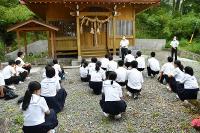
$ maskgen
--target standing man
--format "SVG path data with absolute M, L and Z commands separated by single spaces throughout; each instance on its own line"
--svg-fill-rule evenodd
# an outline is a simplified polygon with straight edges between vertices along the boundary
M 174 36 L 173 41 L 172 40 L 170 44 L 172 48 L 171 49 L 171 55 L 172 59 L 174 54 L 175 56 L 175 60 L 177 60 L 177 51 L 179 43 L 179 42 L 176 38 L 176 36 Z
M 120 44 L 121 52 L 122 60 L 124 60 L 124 58 L 127 54 L 128 50 L 129 40 L 126 39 L 126 38 L 124 34 L 121 41 L 120 40 Z

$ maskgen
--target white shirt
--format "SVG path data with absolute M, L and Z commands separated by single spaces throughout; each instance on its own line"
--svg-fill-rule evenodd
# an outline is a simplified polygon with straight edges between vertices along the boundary
M 168 75 L 171 74 L 174 69 L 174 65 L 172 63 L 168 62 L 169 63 L 165 63 L 161 68 L 161 72 L 164 72 L 162 73 Z
M 49 97 L 53 97 L 56 96 L 57 92 L 61 87 L 59 81 L 54 77 L 52 78 L 46 78 L 41 81 L 41 96 Z
M 133 89 L 140 90 L 142 88 L 142 84 L 144 81 L 143 82 L 143 77 L 141 72 L 134 68 L 132 69 L 127 71 L 127 77 L 128 81 L 127 85 L 131 88 Z
M 106 58 L 102 58 L 101 61 L 101 66 L 102 68 L 106 68 L 107 69 L 109 62 L 110 61 Z
M 4 77 L 2 73 L 0 73 L 0 86 L 4 86 L 5 84 Z
M 120 85 L 114 81 L 113 82 L 112 86 L 111 84 L 111 80 L 105 80 L 107 81 L 103 81 L 103 84 L 102 91 L 105 95 L 105 101 L 120 101 L 122 96 L 123 96 L 122 94 L 122 90 Z
M 177 66 L 172 72 L 172 74 L 171 74 L 175 79 L 176 81 L 181 82 L 184 78 L 185 75 L 183 71 L 181 71 Z
M 21 67 L 26 64 L 24 62 L 20 57 L 17 57 L 15 61 L 19 60 L 20 62 L 19 66 Z
M 179 44 L 179 41 L 175 40 L 171 41 L 170 45 L 174 48 L 177 48 Z
M 116 70 L 118 65 L 117 66 L 117 62 L 116 62 L 112 60 L 113 61 L 109 61 L 107 71 L 115 71 Z
M 160 71 L 160 66 L 159 62 L 156 58 L 152 57 L 150 58 L 149 58 L 147 62 L 147 66 L 151 68 L 151 70 L 156 71 Z
M 25 69 L 21 67 L 16 65 L 16 76 L 19 76 L 19 74 L 24 72 L 28 70 L 25 70 Z
M 35 126 L 41 124 L 45 122 L 45 112 L 49 111 L 48 105 L 47 104 L 44 98 L 34 94 L 32 94 L 32 95 L 29 106 L 28 106 L 27 110 L 23 111 L 24 121 L 24 126 Z M 22 110 L 22 103 L 20 107 Z
M 116 81 L 119 82 L 125 82 L 127 77 L 127 70 L 123 67 L 118 67 L 115 71 L 117 75 Z
M 145 68 L 145 58 L 141 56 L 137 58 L 136 57 L 136 61 L 138 62 L 138 68 Z
M 96 70 L 91 72 L 91 80 L 90 81 L 96 82 L 100 82 L 104 80 L 105 80 L 106 76 L 105 75 L 105 71 L 104 70 L 100 68 L 101 69 L 97 72 Z
M 58 64 L 54 64 L 53 68 L 55 69 L 55 76 L 58 80 L 62 80 L 61 79 L 59 75 L 59 71 L 60 73 L 62 71 L 60 65 Z
M 127 54 L 125 57 L 124 62 L 126 63 L 127 62 L 131 62 L 135 60 L 135 57 L 131 54 Z
M 126 48 L 128 48 L 129 42 L 130 41 L 126 39 L 122 39 L 120 42 L 120 46 Z
M 197 80 L 195 77 L 185 73 L 184 79 L 183 79 L 182 83 L 184 83 L 184 89 L 195 89 L 199 88 Z
M 7 66 L 3 69 L 2 73 L 4 77 L 4 79 L 8 79 L 13 76 L 15 76 L 13 75 L 17 73 L 16 72 L 14 68 L 15 67 L 13 67 L 9 65 Z
M 88 65 L 89 73 L 90 75 L 92 71 L 95 71 L 96 63 L 89 63 Z
M 79 70 L 80 74 L 81 79 L 82 78 L 86 78 L 89 72 L 89 71 L 88 67 L 85 67 L 85 69 L 82 65 L 82 68 L 81 66 Z

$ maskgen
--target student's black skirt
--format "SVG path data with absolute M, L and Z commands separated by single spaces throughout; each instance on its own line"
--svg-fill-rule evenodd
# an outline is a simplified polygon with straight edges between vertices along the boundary
M 13 76 L 8 79 L 5 79 L 5 85 L 18 84 L 21 79 L 20 76 Z
M 104 82 L 97 82 L 91 81 L 89 82 L 89 86 L 92 90 L 93 89 L 94 94 L 98 95 L 101 94 L 102 90 L 102 83 Z
M 198 95 L 199 88 L 193 89 L 184 89 L 184 85 L 182 84 L 178 84 L 177 87 L 177 93 L 180 99 L 180 100 L 185 101 L 183 100 L 197 99 L 197 95 Z
M 128 86 L 127 85 L 126 89 L 133 94 L 138 93 L 142 92 L 141 91 L 141 89 L 139 90 L 131 88 Z
M 29 65 L 21 67 L 28 71 L 28 74 L 30 74 L 31 66 L 32 65 Z
M 181 82 L 177 82 L 174 77 L 170 77 L 168 78 L 169 84 L 169 85 L 171 89 L 174 93 L 177 93 L 177 87 L 180 83 Z
M 52 97 L 44 97 L 46 101 L 49 108 L 54 109 L 55 112 L 57 113 L 61 112 L 64 107 L 66 96 L 67 98 L 67 93 L 63 88 L 58 91 L 56 96 Z
M 130 67 L 131 62 L 126 62 L 125 65 L 127 68 Z
M 159 74 L 159 71 L 154 71 L 149 67 L 147 67 L 147 71 L 148 75 L 149 76 L 153 75 L 154 76 L 157 74 Z
M 100 105 L 103 111 L 103 112 L 107 113 L 111 115 L 117 115 L 121 113 L 126 111 L 127 104 L 126 103 L 124 100 L 118 101 L 108 101 L 100 100 Z
M 164 76 L 163 74 L 160 80 L 160 83 L 164 84 L 164 80 L 167 82 L 165 83 L 169 83 L 169 79 L 168 75 L 164 74 Z
M 107 69 L 108 68 L 101 67 L 105 72 Z
M 137 68 L 138 71 L 142 72 L 144 69 L 145 68 Z
M 50 114 L 45 116 L 45 122 L 39 125 L 33 126 L 23 126 L 23 132 L 26 133 L 46 133 L 50 130 L 55 128 L 58 124 L 58 122 L 56 114 L 54 111 L 54 110 L 51 109 L 50 112 Z
M 24 72 L 19 74 L 20 78 L 20 81 L 25 81 L 26 77 L 28 76 L 28 72 L 24 71 Z
M 82 77 L 81 76 L 81 81 L 84 82 L 89 82 L 90 78 L 88 76 L 84 78 Z
M 123 82 L 116 82 L 121 86 L 126 86 L 127 82 L 127 81 Z

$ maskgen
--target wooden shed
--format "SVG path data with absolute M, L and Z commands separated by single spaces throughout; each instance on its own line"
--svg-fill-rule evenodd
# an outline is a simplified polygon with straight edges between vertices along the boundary
M 136 32 L 135 25 L 136 14 L 152 6 L 158 5 L 160 2 L 160 0 L 24 0 L 27 7 L 32 11 L 43 19 L 48 24 L 54 25 L 60 29 L 56 32 L 55 45 L 56 49 L 55 51 L 55 55 L 78 55 L 76 56 L 81 57 L 101 56 L 108 52 L 115 54 L 119 48 L 119 44 L 122 35 L 126 35 L 131 45 L 135 45 L 135 36 Z M 49 42 L 49 49 L 52 49 Z M 51 51 L 48 52 L 51 53 Z

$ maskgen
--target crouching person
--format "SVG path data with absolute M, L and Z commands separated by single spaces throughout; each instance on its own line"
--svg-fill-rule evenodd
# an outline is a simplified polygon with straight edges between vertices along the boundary
M 197 80 L 194 76 L 193 73 L 194 75 L 193 69 L 191 67 L 187 66 L 186 68 L 185 66 L 185 74 L 184 78 L 182 82 L 182 84 L 178 84 L 177 87 L 177 92 L 178 96 L 182 101 L 192 99 L 197 99 L 197 95 L 199 90 L 199 88 Z
M 58 122 L 56 114 L 54 111 L 55 110 L 49 110 L 49 108 L 44 98 L 40 96 L 41 88 L 41 87 L 40 83 L 36 81 L 33 81 L 29 83 L 27 91 L 25 93 L 24 97 L 23 102 L 20 107 L 22 110 L 24 119 L 23 130 L 24 133 L 46 133 L 54 129 L 58 124 Z
M 107 78 L 108 78 L 107 80 L 103 81 L 103 87 L 102 92 L 103 92 L 102 96 L 102 100 L 100 100 L 100 105 L 102 109 L 105 116 L 108 117 L 110 115 L 115 116 L 116 120 L 117 119 L 121 118 L 121 113 L 126 111 L 126 107 L 127 107 L 126 103 L 123 99 L 122 101 L 123 94 L 122 96 L 122 89 L 120 85 L 115 81 L 117 77 L 117 74 L 114 72 L 110 72 Z
M 22 61 L 18 60 L 14 63 L 16 63 L 16 75 L 20 77 L 20 81 L 23 82 L 24 82 L 26 78 L 28 75 L 28 71 L 23 68 L 19 66 L 21 62 Z
M 45 99 L 47 103 L 47 104 L 49 107 L 50 108 L 55 109 L 53 110 L 57 113 L 59 112 L 63 109 L 65 102 L 65 100 L 67 96 L 67 91 L 66 93 L 65 89 L 61 88 L 59 81 L 55 76 L 55 69 L 53 67 L 49 66 L 47 67 L 46 68 L 46 78 L 41 81 L 41 97 L 42 95 Z

